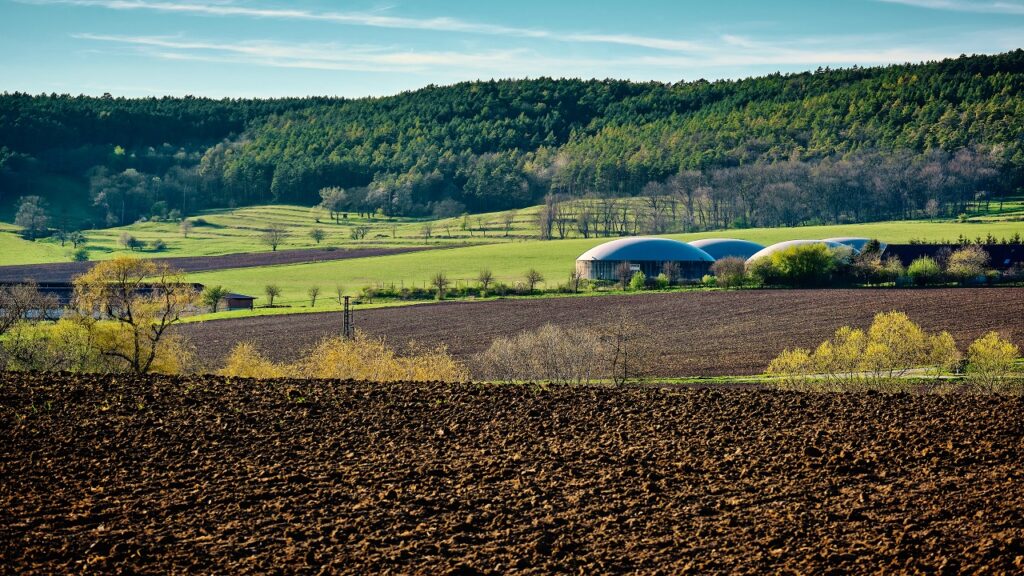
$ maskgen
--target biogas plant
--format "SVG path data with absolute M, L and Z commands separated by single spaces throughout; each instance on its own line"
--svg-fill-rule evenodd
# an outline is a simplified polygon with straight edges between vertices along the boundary
M 688 243 L 672 239 L 656 237 L 629 237 L 610 241 L 599 245 L 583 253 L 576 259 L 576 268 L 581 277 L 592 280 L 619 280 L 622 267 L 629 266 L 631 272 L 641 272 L 650 278 L 664 272 L 667 264 L 677 270 L 678 280 L 685 282 L 696 282 L 710 272 L 711 265 L 717 260 L 730 257 L 741 258 L 749 262 L 798 245 L 821 244 L 837 249 L 848 249 L 855 255 L 869 242 L 868 238 L 845 237 L 816 240 L 792 240 L 765 246 L 746 240 L 727 238 L 713 238 L 697 240 Z M 885 250 L 887 244 L 881 243 L 881 249 Z

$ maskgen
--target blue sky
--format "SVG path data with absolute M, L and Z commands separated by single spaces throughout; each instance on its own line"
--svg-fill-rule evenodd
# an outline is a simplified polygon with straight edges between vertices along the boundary
M 256 97 L 322 95 L 358 96 L 391 94 L 424 86 L 476 79 L 546 76 L 670 81 L 742 77 L 819 68 L 923 61 L 964 54 L 1002 52 L 1024 46 L 1024 0 L 675 0 L 520 0 L 505 2 L 455 0 L 305 1 L 257 0 L 0 0 L 0 90 L 137 96 L 190 94 L 217 97 Z

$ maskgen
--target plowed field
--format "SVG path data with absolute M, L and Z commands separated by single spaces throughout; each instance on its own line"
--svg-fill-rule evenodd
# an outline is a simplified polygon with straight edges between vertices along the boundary
M 277 252 L 240 253 L 216 256 L 198 256 L 167 258 L 154 258 L 158 262 L 164 262 L 173 268 L 188 272 L 197 272 L 235 268 L 244 268 L 349 259 L 397 254 L 430 249 L 423 247 L 402 247 L 392 248 L 374 247 L 370 248 L 336 249 L 308 249 L 284 250 Z M 39 282 L 70 282 L 74 277 L 87 271 L 95 262 L 64 262 L 58 263 L 0 266 L 0 281 L 17 282 L 32 280 Z
M 5 374 L 0 381 L 0 571 L 11 573 L 200 573 L 333 572 L 356 573 L 709 573 L 1020 573 L 1024 568 L 1024 399 L 1001 397 L 876 395 L 804 395 L 758 391 L 683 391 L 597 388 L 538 390 L 532 388 L 296 381 L 262 382 L 167 378 L 28 376 Z
M 867 326 L 876 312 L 900 310 L 929 330 L 949 330 L 963 348 L 990 329 L 998 331 L 1024 348 L 1024 288 L 979 289 L 893 290 L 751 290 L 727 292 L 702 292 L 433 304 L 410 307 L 356 311 L 356 326 L 398 344 L 411 340 L 424 344 L 445 343 L 456 356 L 464 359 L 487 348 L 495 338 L 533 329 L 547 322 L 565 325 L 598 325 L 620 307 L 624 307 L 653 328 L 658 358 L 651 368 L 657 376 L 740 375 L 760 373 L 784 347 L 814 347 L 842 325 Z M 225 355 L 238 340 L 255 340 L 265 352 L 278 361 L 292 361 L 324 336 L 340 333 L 342 318 L 338 312 L 223 320 L 185 326 L 181 329 L 199 345 L 210 368 L 219 368 Z

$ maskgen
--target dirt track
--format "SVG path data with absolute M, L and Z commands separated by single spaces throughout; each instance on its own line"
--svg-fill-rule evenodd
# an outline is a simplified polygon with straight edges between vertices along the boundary
M 0 567 L 12 573 L 264 573 L 268 572 L 423 573 L 749 573 L 1021 573 L 1024 569 L 1024 399 L 954 396 L 817 395 L 743 391 L 676 392 L 646 389 L 556 389 L 545 392 L 519 387 L 234 381 L 214 379 L 28 377 L 6 374 L 0 385 Z
M 225 255 L 169 258 L 153 258 L 154 261 L 167 263 L 173 267 L 188 272 L 198 272 L 225 269 L 326 261 L 388 255 L 430 249 L 423 247 L 402 247 L 394 248 L 312 249 L 284 250 L 276 252 L 242 253 Z M 39 282 L 70 282 L 72 278 L 86 272 L 95 262 L 64 262 L 60 263 L 4 266 L 0 266 L 0 281 L 18 282 L 28 280 Z
M 998 330 L 1024 348 L 1024 288 L 994 289 L 874 290 L 792 290 L 707 292 L 529 300 L 510 300 L 475 303 L 447 303 L 400 308 L 357 311 L 356 326 L 400 344 L 411 339 L 425 344 L 446 343 L 454 354 L 464 359 L 486 348 L 497 336 L 514 334 L 549 322 L 561 324 L 598 324 L 620 306 L 626 306 L 636 316 L 656 328 L 659 360 L 653 372 L 660 376 L 759 374 L 784 347 L 815 346 L 842 325 L 867 326 L 877 311 L 902 310 L 929 330 L 950 330 L 961 347 L 990 330 Z M 210 368 L 217 368 L 231 347 L 239 340 L 254 339 L 273 359 L 291 361 L 326 335 L 339 333 L 342 322 L 340 314 L 327 313 L 226 320 L 183 326 L 182 330 L 199 345 Z

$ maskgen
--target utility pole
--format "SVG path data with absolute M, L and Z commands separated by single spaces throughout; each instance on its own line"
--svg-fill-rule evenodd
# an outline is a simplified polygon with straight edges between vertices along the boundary
M 348 339 L 352 338 L 353 332 L 352 314 L 350 304 L 350 296 L 344 296 L 343 313 L 343 338 Z

